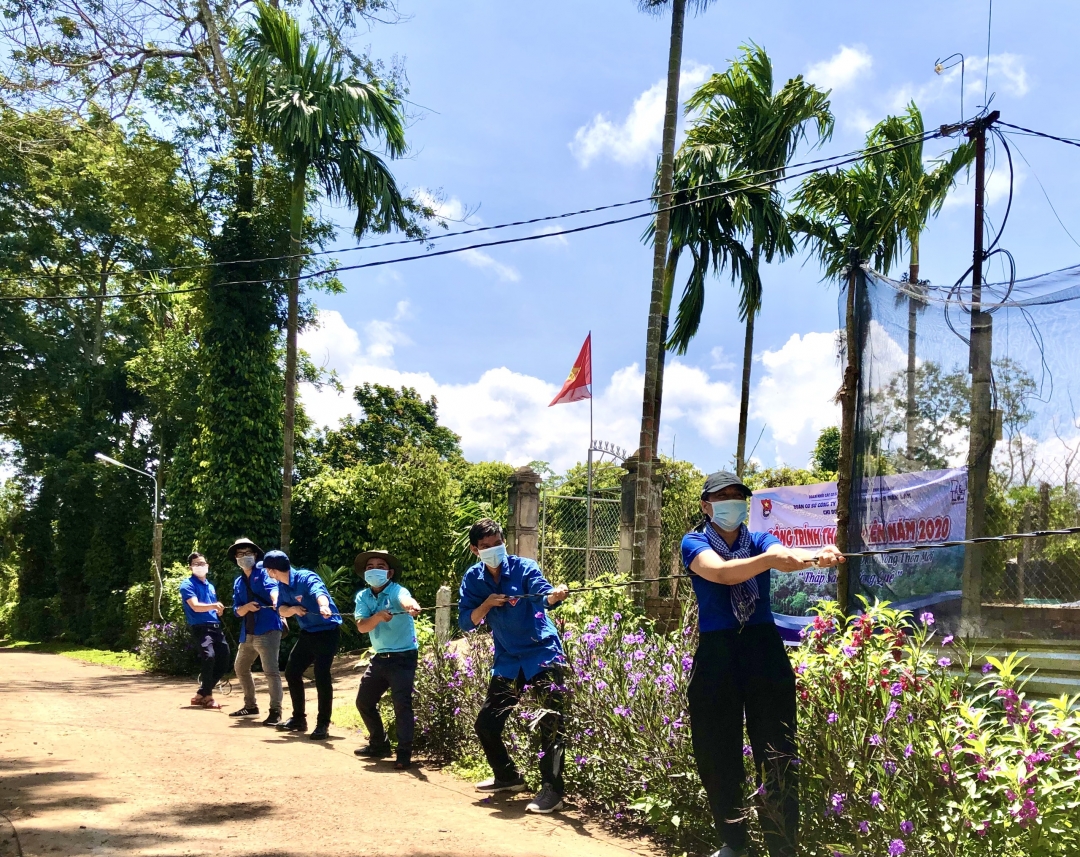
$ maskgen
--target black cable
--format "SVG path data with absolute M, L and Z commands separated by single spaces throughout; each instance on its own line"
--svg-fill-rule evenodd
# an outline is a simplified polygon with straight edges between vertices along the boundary
M 675 202 L 669 206 L 628 216 L 558 231 L 478 243 L 450 249 L 345 266 L 333 266 L 300 275 L 298 279 L 304 281 L 325 275 L 438 257 L 472 250 L 539 240 L 582 232 L 655 216 L 659 213 L 726 197 L 749 190 L 768 188 L 780 183 L 862 160 L 866 155 L 861 154 L 829 165 L 771 179 L 755 185 L 750 185 L 707 196 Z M 118 293 L 98 295 L 10 296 L 0 296 L 1 302 L 102 300 L 132 297 L 146 297 L 202 291 L 225 286 L 264 284 L 266 279 L 255 279 L 222 282 L 181 289 Z M 915 140 L 880 149 L 877 154 L 913 145 Z M 930 140 L 942 134 L 941 129 L 920 136 Z M 673 195 L 684 196 L 684 191 Z M 407 244 L 417 239 L 408 239 Z
M 995 124 L 1014 129 L 1028 135 L 1038 137 L 1044 138 L 1060 142 L 1073 146 L 1080 147 L 1080 140 L 1063 137 L 1043 132 L 1036 131 L 1025 127 L 998 120 Z
M 661 195 L 655 194 L 636 199 L 551 215 L 414 238 L 396 239 L 351 247 L 266 257 L 154 268 L 132 269 L 104 273 L 108 277 L 138 274 L 148 274 L 192 270 L 200 270 L 233 265 L 245 265 L 331 255 L 452 238 L 519 226 L 532 225 L 659 200 Z M 944 128 L 906 136 L 880 146 L 773 168 L 769 168 L 742 174 L 738 178 L 749 179 L 786 170 L 818 165 L 856 156 L 865 157 L 883 153 L 942 135 Z M 20 277 L 0 277 L 0 282 L 22 282 L 29 276 L 44 279 L 70 279 L 87 275 L 75 273 L 47 274 L 37 272 Z M 728 182 L 730 178 L 697 185 L 693 191 Z M 552 237 L 550 233 L 538 238 Z

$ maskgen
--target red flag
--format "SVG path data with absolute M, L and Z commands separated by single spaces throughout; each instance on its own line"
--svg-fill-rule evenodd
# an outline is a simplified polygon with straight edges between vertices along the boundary
M 591 398 L 591 331 L 583 345 L 570 373 L 556 397 L 549 403 L 549 407 L 557 404 L 573 402 Z

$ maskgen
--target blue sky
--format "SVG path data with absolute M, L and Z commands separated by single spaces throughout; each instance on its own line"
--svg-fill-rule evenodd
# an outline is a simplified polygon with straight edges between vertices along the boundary
M 593 333 L 596 436 L 632 449 L 637 445 L 651 253 L 640 241 L 643 220 L 578 235 L 343 274 L 346 295 L 316 295 L 322 326 L 303 335 L 302 345 L 318 363 L 337 370 L 348 388 L 363 381 L 411 385 L 439 399 L 442 420 L 461 435 L 467 457 L 523 463 L 538 457 L 562 468 L 584 458 L 588 435 L 588 404 L 545 407 L 564 379 L 588 330 Z M 379 57 L 404 57 L 416 116 L 409 130 L 412 155 L 394 166 L 398 178 L 413 191 L 437 193 L 450 217 L 473 211 L 469 223 L 486 225 L 646 196 L 659 144 L 669 18 L 643 15 L 632 1 L 551 4 L 488 2 L 424 3 L 402 0 L 406 21 L 356 36 Z M 779 82 L 799 73 L 832 90 L 837 130 L 825 153 L 858 148 L 868 127 L 914 97 L 931 127 L 960 117 L 960 69 L 935 76 L 934 60 L 959 51 L 967 55 L 965 107 L 969 116 L 983 100 L 987 30 L 987 0 L 896 6 L 858 2 L 775 2 L 755 4 L 720 2 L 687 23 L 682 74 L 691 85 L 725 66 L 750 39 L 769 50 Z M 764 270 L 765 298 L 757 329 L 749 443 L 764 430 L 755 454 L 763 463 L 804 465 L 819 428 L 835 423 L 837 292 L 803 256 Z M 711 282 L 701 331 L 686 356 L 669 360 L 660 447 L 709 471 L 730 463 L 734 452 L 743 330 L 737 319 L 737 295 L 726 279 Z M 1006 121 L 1067 136 L 1080 136 L 1076 112 L 1074 46 L 1078 17 L 1074 2 L 997 3 L 995 7 L 988 88 Z M 1018 138 L 1016 200 L 1003 243 L 1016 255 L 1020 277 L 1080 262 L 1080 249 L 1059 226 L 1038 185 L 1040 179 L 1065 225 L 1080 239 L 1079 151 L 1050 141 Z M 972 188 L 959 187 L 923 241 L 923 276 L 950 283 L 970 264 Z M 348 396 L 305 389 L 304 403 L 317 422 L 330 424 L 354 409 Z M 1008 181 L 1001 162 L 990 179 L 991 220 L 999 222 Z M 342 255 L 345 264 L 387 257 L 386 250 Z

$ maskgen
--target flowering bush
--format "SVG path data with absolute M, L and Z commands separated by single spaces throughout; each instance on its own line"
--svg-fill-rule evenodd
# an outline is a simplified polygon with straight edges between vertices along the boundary
M 136 651 L 143 665 L 147 670 L 171 675 L 195 675 L 199 669 L 198 655 L 186 624 L 182 622 L 149 623 L 143 626 L 139 633 L 139 639 Z
M 834 605 L 827 605 L 807 630 L 802 647 L 796 652 L 800 714 L 803 838 L 809 853 L 916 855 L 1070 855 L 1080 853 L 1080 728 L 1075 699 L 1033 704 L 1024 698 L 1018 658 L 988 659 L 979 682 L 968 680 L 975 658 L 948 636 L 935 646 L 932 614 L 924 613 L 915 624 L 908 615 L 881 606 L 869 607 L 864 615 L 845 621 Z
M 911 616 L 878 605 L 847 621 L 833 605 L 825 605 L 792 656 L 798 679 L 802 855 L 856 855 L 932 857 L 1045 857 L 1080 854 L 1080 724 L 1076 699 L 1034 703 L 1025 698 L 1018 659 L 989 660 L 977 682 L 967 680 L 975 658 L 948 637 L 937 643 L 929 613 L 915 623 Z M 693 761 L 685 699 L 697 634 L 689 616 L 684 631 L 658 635 L 642 619 L 615 614 L 562 628 L 570 668 L 566 781 L 571 794 L 614 820 L 641 823 L 687 849 L 710 851 L 715 847 L 711 819 Z M 421 639 L 422 665 L 417 678 L 418 744 L 441 761 L 474 760 L 480 755 L 472 728 L 486 689 L 492 659 L 489 636 L 473 633 L 440 649 L 431 637 Z M 517 761 L 534 777 L 538 737 L 530 727 L 541 714 L 527 701 L 508 722 L 506 740 Z M 757 791 L 751 757 L 747 754 L 748 796 Z M 761 841 L 751 812 L 751 835 Z

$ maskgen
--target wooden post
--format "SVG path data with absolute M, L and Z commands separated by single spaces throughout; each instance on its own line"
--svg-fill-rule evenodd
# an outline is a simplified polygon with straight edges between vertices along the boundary
M 968 462 L 968 487 L 966 525 L 966 537 L 970 539 L 985 535 L 986 498 L 995 439 L 992 405 L 992 315 L 982 310 L 982 277 L 984 258 L 984 221 L 986 130 L 1000 115 L 997 110 L 974 123 L 968 133 L 976 145 L 975 174 L 975 201 L 969 365 L 972 378 Z M 962 584 L 962 630 L 966 636 L 981 636 L 982 568 L 985 550 L 982 545 L 968 545 L 965 550 Z
M 451 591 L 448 586 L 444 585 L 438 589 L 436 596 L 435 626 L 436 640 L 441 646 L 450 641 L 451 597 Z

